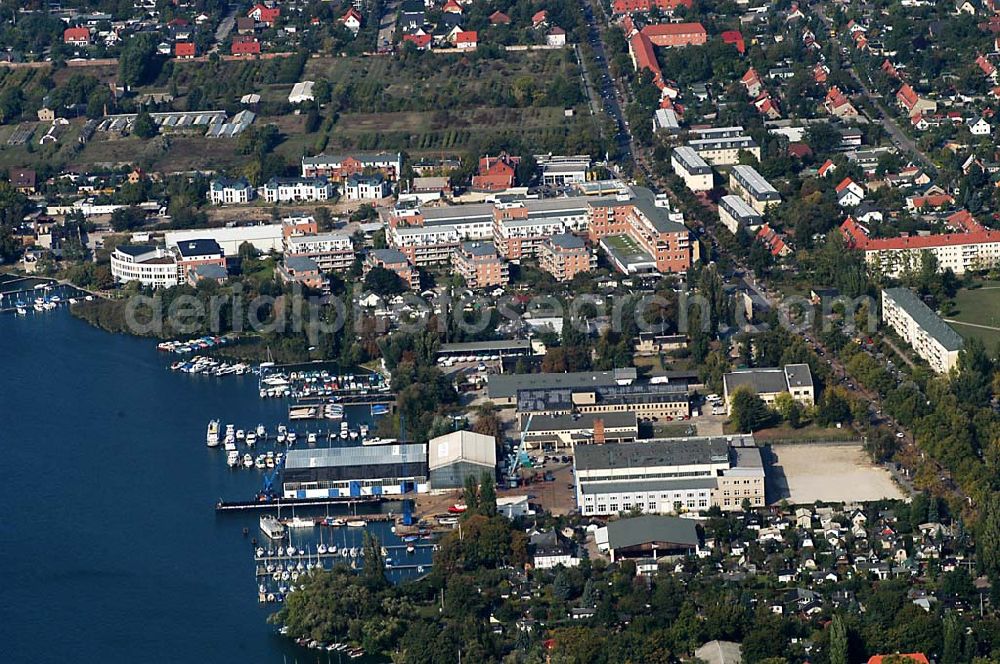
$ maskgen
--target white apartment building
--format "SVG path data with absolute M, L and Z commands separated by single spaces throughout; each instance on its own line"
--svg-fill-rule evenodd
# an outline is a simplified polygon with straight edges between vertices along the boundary
M 263 198 L 268 202 L 321 201 L 331 199 L 334 194 L 334 186 L 324 177 L 279 178 L 275 177 L 268 181 L 262 189 Z
M 117 283 L 139 282 L 144 286 L 169 288 L 179 284 L 178 260 L 174 254 L 164 248 L 147 245 L 120 245 L 111 253 L 110 266 L 112 275 Z
M 711 190 L 714 185 L 714 176 L 711 166 L 690 146 L 679 146 L 672 151 L 671 158 L 671 165 L 675 173 L 683 179 L 687 188 L 694 192 Z
M 355 258 L 353 243 L 349 234 L 334 232 L 314 235 L 295 235 L 284 238 L 284 252 L 287 257 L 295 256 L 311 258 L 323 272 L 332 271 L 347 270 L 353 265 Z
M 721 223 L 734 235 L 742 228 L 748 232 L 754 232 L 764 224 L 761 214 L 740 197 L 735 195 L 727 195 L 720 198 L 718 209 Z
M 733 165 L 739 163 L 739 152 L 742 150 L 752 154 L 755 158 L 760 159 L 760 148 L 752 138 L 744 133 L 743 126 L 695 129 L 691 133 L 695 138 L 688 143 L 703 159 L 713 165 Z
M 255 191 L 246 178 L 231 179 L 227 178 L 219 178 L 212 180 L 209 190 L 209 198 L 211 203 L 216 205 L 239 204 L 249 203 L 255 197 Z
M 737 192 L 758 212 L 762 214 L 770 207 L 781 203 L 781 198 L 776 189 L 751 166 L 738 164 L 733 167 L 730 176 L 730 187 Z
M 914 352 L 928 363 L 936 373 L 946 373 L 956 366 L 959 354 L 964 346 L 963 338 L 957 333 L 911 291 L 905 288 L 891 288 L 882 290 L 882 320 L 913 348 Z

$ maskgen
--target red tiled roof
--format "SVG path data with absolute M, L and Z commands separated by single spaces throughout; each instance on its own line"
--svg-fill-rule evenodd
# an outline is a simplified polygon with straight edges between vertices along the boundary
M 918 96 L 909 84 L 904 83 L 897 93 L 897 99 L 909 109 L 911 109 L 916 105 L 919 100 Z
M 359 23 L 363 20 L 363 16 L 352 5 L 347 11 L 340 19 L 342 22 L 346 22 L 348 19 L 353 18 L 359 22 Z
M 985 75 L 989 76 L 993 75 L 997 68 L 991 63 L 982 55 L 978 55 L 975 61 L 976 65 L 982 70 Z
M 851 185 L 856 183 L 849 177 L 847 177 L 839 183 L 836 188 L 836 192 L 839 193 Z
M 835 164 L 829 159 L 821 165 L 821 166 L 818 170 L 818 175 L 824 176 L 831 168 L 835 168 Z
M 695 22 L 693 23 L 672 23 L 649 25 L 645 26 L 642 31 L 646 36 L 651 38 L 663 36 L 682 36 L 695 34 L 706 35 L 706 30 L 702 24 Z
M 196 44 L 189 42 L 177 42 L 175 45 L 175 57 L 192 57 L 196 55 Z
M 915 653 L 911 654 L 894 655 L 894 657 L 909 659 L 918 664 L 929 664 L 927 657 L 921 653 Z M 884 658 L 889 656 L 886 655 L 874 655 L 868 660 L 868 664 L 882 664 Z
M 402 42 L 412 42 L 417 48 L 422 49 L 427 47 L 431 43 L 432 35 L 428 34 L 419 35 L 413 34 L 407 34 L 402 37 Z
M 500 11 L 496 11 L 488 17 L 492 25 L 506 24 L 510 24 L 510 20 L 509 16 Z
M 85 27 L 74 27 L 72 28 L 68 28 L 64 30 L 64 42 L 75 41 L 89 41 L 90 37 L 90 30 Z
M 532 16 L 532 24 L 536 25 L 547 20 L 547 10 L 541 10 L 537 12 Z
M 653 76 L 654 82 L 658 87 L 662 88 L 663 84 L 661 71 L 650 40 L 643 32 L 636 32 L 630 40 L 630 46 L 636 66 L 637 70 L 647 69 L 652 72 Z
M 843 223 L 840 228 L 848 242 L 848 246 L 858 249 L 868 251 L 901 250 L 915 250 L 928 249 L 936 247 L 969 245 L 985 243 L 1000 242 L 1000 231 L 995 231 L 983 229 L 970 232 L 950 233 L 933 235 L 910 236 L 891 238 L 879 238 L 873 239 L 868 236 L 867 230 L 849 216 Z
M 745 52 L 745 43 L 741 32 L 734 30 L 727 31 L 724 31 L 721 36 L 724 44 L 734 44 L 741 55 Z
M 475 31 L 461 31 L 456 34 L 456 44 L 461 43 L 477 43 L 478 39 L 478 33 Z

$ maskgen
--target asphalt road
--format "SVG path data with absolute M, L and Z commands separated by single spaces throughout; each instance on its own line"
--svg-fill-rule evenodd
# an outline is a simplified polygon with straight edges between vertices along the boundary
M 617 83 L 611 74 L 608 61 L 599 26 L 597 22 L 599 16 L 603 17 L 603 11 L 596 5 L 595 0 L 588 0 L 582 7 L 584 15 L 589 27 L 587 37 L 602 73 L 601 80 L 595 82 L 595 87 L 602 99 L 604 109 L 611 118 L 616 128 L 616 141 L 621 161 L 629 161 L 633 160 L 632 140 L 624 119 L 620 101 L 622 93 L 617 87 Z

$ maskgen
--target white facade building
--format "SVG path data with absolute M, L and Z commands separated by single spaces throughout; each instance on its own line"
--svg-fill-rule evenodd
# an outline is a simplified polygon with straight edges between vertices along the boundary
M 262 190 L 263 198 L 268 202 L 321 201 L 331 199 L 335 191 L 333 185 L 324 177 L 303 177 L 301 178 L 273 178 L 265 184 Z
M 882 290 L 882 320 L 911 346 L 916 354 L 925 360 L 936 373 L 946 373 L 957 365 L 959 354 L 964 346 L 963 338 L 949 326 L 911 291 L 905 288 L 891 288 Z
M 711 190 L 714 185 L 714 178 L 712 169 L 708 164 L 693 148 L 686 146 L 679 146 L 671 153 L 671 165 L 675 173 L 683 179 L 687 188 L 694 192 Z

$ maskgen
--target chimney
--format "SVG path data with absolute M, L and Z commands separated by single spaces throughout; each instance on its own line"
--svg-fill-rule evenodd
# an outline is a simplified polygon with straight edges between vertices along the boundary
M 605 444 L 605 430 L 603 418 L 598 418 L 594 420 L 593 430 L 594 444 Z

